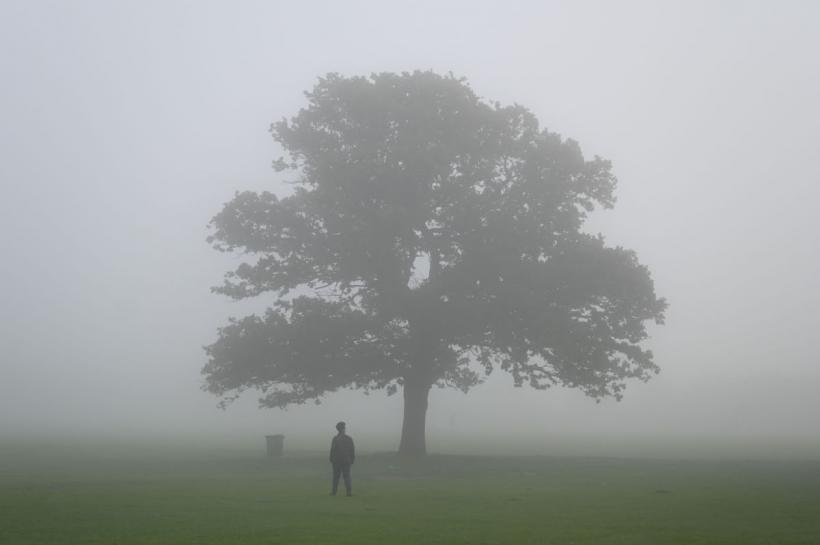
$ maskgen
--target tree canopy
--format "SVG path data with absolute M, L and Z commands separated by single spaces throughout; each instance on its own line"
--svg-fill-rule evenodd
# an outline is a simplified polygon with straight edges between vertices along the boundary
M 343 387 L 404 392 L 405 406 L 401 452 L 423 453 L 427 393 L 433 384 L 468 390 L 496 368 L 510 373 L 514 384 L 543 389 L 557 384 L 580 389 L 592 398 L 621 397 L 627 379 L 646 380 L 658 371 L 651 352 L 643 347 L 647 321 L 662 322 L 666 302 L 656 296 L 650 273 L 632 250 L 607 246 L 602 236 L 581 231 L 590 211 L 613 206 L 616 181 L 609 162 L 598 157 L 586 159 L 577 143 L 541 128 L 535 116 L 521 105 L 504 106 L 480 99 L 463 79 L 426 72 L 375 74 L 369 77 L 325 76 L 306 95 L 307 105 L 294 116 L 272 124 L 271 133 L 287 154 L 273 163 L 276 170 L 293 172 L 293 191 L 285 197 L 269 192 L 240 192 L 212 219 L 209 240 L 217 250 L 242 253 L 246 258 L 214 291 L 238 299 L 270 294 L 273 302 L 265 315 L 231 319 L 207 349 L 206 389 L 227 400 L 251 387 L 260 390 L 262 407 L 280 407 L 312 401 Z

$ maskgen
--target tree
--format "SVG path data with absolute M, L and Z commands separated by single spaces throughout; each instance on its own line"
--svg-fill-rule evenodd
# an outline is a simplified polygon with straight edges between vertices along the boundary
M 428 394 L 433 385 L 451 386 L 466 392 L 496 368 L 509 372 L 515 386 L 529 385 L 540 390 L 557 384 L 577 388 L 596 399 L 621 396 L 627 379 L 647 380 L 659 370 L 641 342 L 647 338 L 646 321 L 662 322 L 666 302 L 656 297 L 650 274 L 631 250 L 606 246 L 602 237 L 581 232 L 582 223 L 595 206 L 612 207 L 616 181 L 609 162 L 597 157 L 586 161 L 577 143 L 541 128 L 535 116 L 521 105 L 503 106 L 480 99 L 462 79 L 425 72 L 349 77 L 330 74 L 306 94 L 308 104 L 291 119 L 273 123 L 271 133 L 288 155 L 274 162 L 276 171 L 295 171 L 294 192 L 283 198 L 269 192 L 240 192 L 212 219 L 209 240 L 216 249 L 249 256 L 213 290 L 239 300 L 272 292 L 277 297 L 265 315 L 233 319 L 219 330 L 217 342 L 207 347 L 206 389 L 228 401 L 250 388 L 261 390 L 261 407 L 280 407 L 314 401 L 340 388 L 403 390 L 404 406 L 400 454 L 425 454 L 425 424 Z

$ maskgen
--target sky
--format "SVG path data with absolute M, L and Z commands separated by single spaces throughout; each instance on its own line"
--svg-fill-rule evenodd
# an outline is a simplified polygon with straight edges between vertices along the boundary
M 431 450 L 457 435 L 468 439 L 515 434 L 537 440 L 557 435 L 676 438 L 697 437 L 816 439 L 820 433 L 820 372 L 816 347 L 820 302 L 817 205 L 820 198 L 820 33 L 820 4 L 813 2 L 526 2 L 400 2 L 32 1 L 2 0 L 0 12 L 0 437 L 112 434 L 200 435 L 257 437 L 266 433 L 330 435 L 337 419 L 348 420 L 350 432 L 398 441 L 402 399 L 341 391 L 322 403 L 281 411 L 259 410 L 252 393 L 220 412 L 217 399 L 201 391 L 204 350 L 228 318 L 262 310 L 272 299 L 238 303 L 209 292 L 242 257 L 218 254 L 206 242 L 208 221 L 237 190 L 287 191 L 271 164 L 281 154 L 267 130 L 271 122 L 296 114 L 318 77 L 330 72 L 353 75 L 430 69 L 463 77 L 485 99 L 528 106 L 548 130 L 578 140 L 586 155 L 609 158 L 619 181 L 616 207 L 591 217 L 587 230 L 603 233 L 610 244 L 633 248 L 652 272 L 658 293 L 670 302 L 665 326 L 653 328 L 649 342 L 662 373 L 650 382 L 630 384 L 623 401 L 596 403 L 573 390 L 517 390 L 501 372 L 469 394 L 434 389 L 428 417 Z

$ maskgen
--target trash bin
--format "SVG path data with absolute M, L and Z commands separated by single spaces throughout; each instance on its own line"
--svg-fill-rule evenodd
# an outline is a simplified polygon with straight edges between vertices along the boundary
M 266 435 L 267 453 L 268 457 L 281 457 L 283 451 L 284 435 L 280 434 L 274 435 Z

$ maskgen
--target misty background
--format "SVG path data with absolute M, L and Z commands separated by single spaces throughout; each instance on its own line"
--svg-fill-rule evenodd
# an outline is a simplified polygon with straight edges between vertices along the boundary
M 817 208 L 820 195 L 820 33 L 820 4 L 809 2 L 250 2 L 61 2 L 2 0 L 0 12 L 0 437 L 218 437 L 257 441 L 266 433 L 286 433 L 286 447 L 330 438 L 336 420 L 346 419 L 351 436 L 368 438 L 371 448 L 396 448 L 400 431 L 401 397 L 345 391 L 286 411 L 258 410 L 253 391 L 222 412 L 215 397 L 201 391 L 204 350 L 228 318 L 263 310 L 272 299 L 238 303 L 209 292 L 240 259 L 214 251 L 205 241 L 208 220 L 239 190 L 289 190 L 270 165 L 281 153 L 267 131 L 270 122 L 296 114 L 319 75 L 427 69 L 466 77 L 480 97 L 529 107 L 549 130 L 578 140 L 586 155 L 610 158 L 619 181 L 615 210 L 595 213 L 586 230 L 603 233 L 611 244 L 634 248 L 655 279 L 657 293 L 670 303 L 665 327 L 653 327 L 650 345 L 663 372 L 649 383 L 631 383 L 622 402 L 595 402 L 576 391 L 515 389 L 509 376 L 500 371 L 471 393 L 433 389 L 428 416 L 428 442 L 433 453 L 453 444 L 513 439 L 534 449 L 574 436 L 594 452 L 601 437 L 614 444 L 647 439 L 684 443 L 694 437 L 812 444 L 820 437 L 817 341 L 820 305 Z

